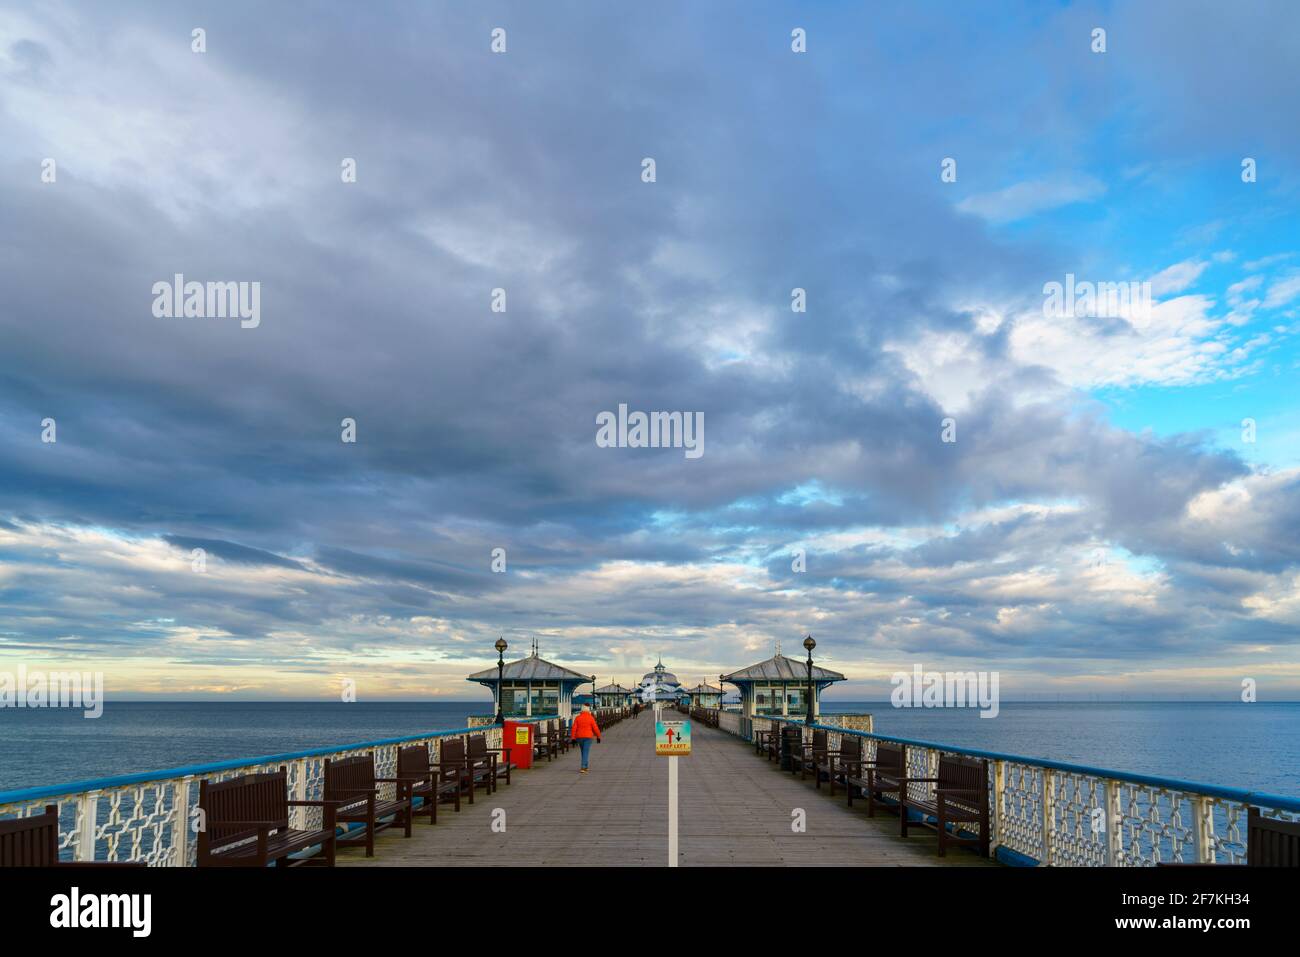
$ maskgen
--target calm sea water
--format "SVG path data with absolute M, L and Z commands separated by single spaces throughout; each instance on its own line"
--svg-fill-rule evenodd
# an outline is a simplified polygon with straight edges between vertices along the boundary
M 895 709 L 887 702 L 826 702 L 824 712 L 871 712 L 877 733 L 954 745 L 1295 796 L 1300 796 L 1300 703 L 1178 702 L 1075 703 L 1003 703 L 995 719 L 982 719 L 974 709 Z
M 824 712 L 872 712 L 878 733 L 1300 796 L 1300 703 L 1004 703 L 998 719 L 979 719 L 977 711 L 896 709 L 882 702 L 825 701 Z M 72 710 L 0 709 L 0 790 L 50 784 L 464 727 L 467 715 L 491 712 L 487 701 L 433 703 L 242 703 L 116 702 L 106 706 L 102 717 L 90 721 Z

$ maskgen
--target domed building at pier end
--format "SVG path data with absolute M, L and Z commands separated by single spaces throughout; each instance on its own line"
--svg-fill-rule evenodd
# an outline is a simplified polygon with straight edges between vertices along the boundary
M 680 682 L 676 675 L 666 670 L 660 658 L 653 671 L 644 675 L 636 690 L 636 698 L 644 704 L 659 702 L 676 703 L 682 696 Z

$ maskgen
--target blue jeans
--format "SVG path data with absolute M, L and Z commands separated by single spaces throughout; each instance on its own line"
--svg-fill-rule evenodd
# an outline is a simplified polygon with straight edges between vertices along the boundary
M 590 751 L 594 738 L 588 737 L 583 738 L 579 738 L 578 741 L 581 751 L 581 768 L 585 769 L 588 768 L 589 757 Z

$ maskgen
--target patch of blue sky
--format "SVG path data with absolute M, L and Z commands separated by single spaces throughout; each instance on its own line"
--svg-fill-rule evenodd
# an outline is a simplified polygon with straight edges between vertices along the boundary
M 1147 577 L 1163 573 L 1166 568 L 1165 563 L 1154 556 L 1146 555 L 1137 555 L 1120 546 L 1110 546 L 1106 551 L 1107 561 L 1122 563 L 1135 574 Z
M 778 496 L 776 500 L 778 504 L 805 506 L 815 503 L 824 503 L 839 507 L 843 505 L 843 499 L 841 495 L 826 488 L 819 480 L 813 480 L 802 484 Z
M 1204 433 L 1206 445 L 1233 452 L 1252 465 L 1286 469 L 1300 464 L 1300 406 L 1295 371 L 1271 364 L 1257 373 L 1237 379 L 1192 385 L 1097 389 L 1092 394 L 1109 408 L 1108 418 L 1115 426 L 1137 433 L 1148 432 L 1163 437 L 1189 433 Z M 1248 441 L 1247 420 L 1254 420 L 1254 442 Z M 1296 344 L 1288 344 L 1288 354 L 1296 354 Z

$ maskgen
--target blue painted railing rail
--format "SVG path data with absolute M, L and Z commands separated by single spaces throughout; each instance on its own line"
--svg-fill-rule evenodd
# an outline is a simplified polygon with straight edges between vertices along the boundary
M 843 734 L 863 738 L 868 756 L 873 758 L 876 741 L 906 745 L 909 777 L 934 778 L 940 755 L 960 755 L 988 760 L 992 843 L 1000 857 L 1020 863 L 1060 866 L 1136 866 L 1162 863 L 1243 864 L 1247 853 L 1246 822 L 1250 806 L 1258 807 L 1266 817 L 1300 821 L 1300 798 L 1241 788 L 1031 757 L 857 730 L 828 723 L 803 724 L 803 719 L 755 715 L 747 723 L 755 730 L 782 724 L 801 726 L 806 740 L 816 731 L 826 731 L 835 750 Z M 922 798 L 930 784 L 912 784 L 908 793 Z
M 194 864 L 193 819 L 199 778 L 216 780 L 287 767 L 289 792 L 295 800 L 317 800 L 322 797 L 324 760 L 373 751 L 378 777 L 395 778 L 397 749 L 403 745 L 426 744 L 434 761 L 439 759 L 442 740 L 467 734 L 485 734 L 490 748 L 501 748 L 502 726 L 490 724 L 208 763 L 0 792 L 0 818 L 41 814 L 48 803 L 56 806 L 60 817 L 59 848 L 61 857 L 81 861 L 140 861 L 156 866 L 186 866 Z M 295 808 L 293 822 L 299 828 L 319 826 L 319 808 Z M 527 723 L 557 719 L 559 715 L 541 715 L 509 719 Z
M 432 738 L 483 732 L 493 725 L 482 725 L 471 727 L 434 731 L 412 735 L 344 744 L 292 752 L 236 759 L 100 778 L 47 786 L 39 786 L 0 792 L 0 806 L 75 793 L 135 785 L 164 779 L 211 774 L 258 765 L 283 764 L 297 759 L 330 756 L 336 753 L 349 752 L 428 740 Z M 528 723 L 553 719 L 559 715 L 544 715 L 528 717 L 512 717 L 508 720 Z

